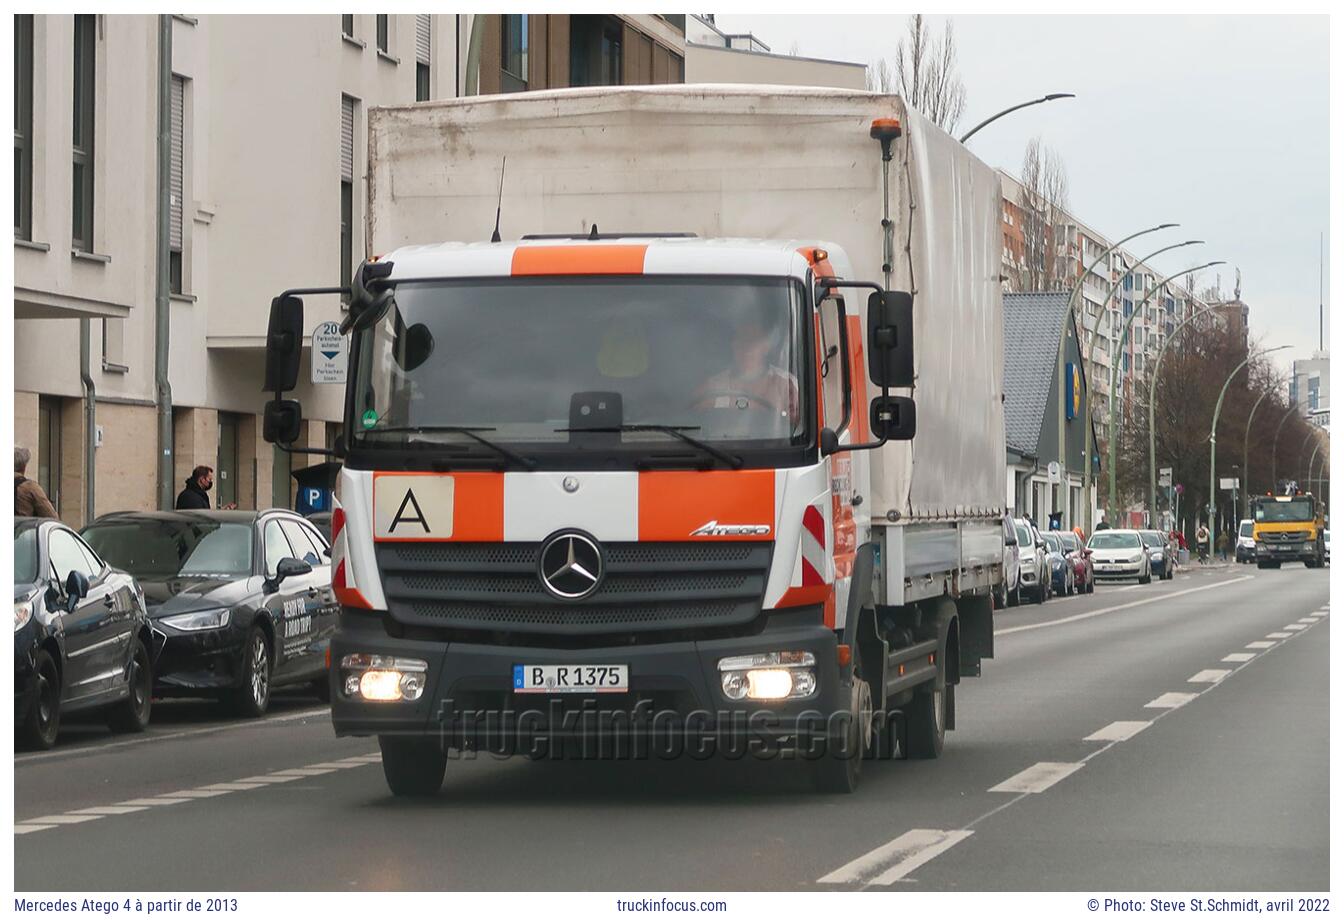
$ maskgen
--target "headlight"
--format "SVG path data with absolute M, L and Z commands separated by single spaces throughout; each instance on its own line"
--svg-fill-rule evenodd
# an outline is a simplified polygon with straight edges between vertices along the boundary
M 230 610 L 226 608 L 202 611 L 174 615 L 162 618 L 161 622 L 176 629 L 184 631 L 195 631 L 220 628 L 227 626 L 230 619 Z
M 717 664 L 721 675 L 721 687 L 725 696 L 732 700 L 752 699 L 765 700 L 800 699 L 813 695 L 817 686 L 814 654 L 804 651 L 788 651 L 722 658 Z
M 15 631 L 19 630 L 31 619 L 33 607 L 33 603 L 29 601 L 15 603 Z
M 414 701 L 420 698 L 425 688 L 428 664 L 425 660 L 356 653 L 344 656 L 340 664 L 342 671 L 341 685 L 346 696 L 372 702 Z
M 1255 546 L 1257 550 L 1263 550 L 1267 548 L 1265 543 L 1261 542 L 1256 542 Z

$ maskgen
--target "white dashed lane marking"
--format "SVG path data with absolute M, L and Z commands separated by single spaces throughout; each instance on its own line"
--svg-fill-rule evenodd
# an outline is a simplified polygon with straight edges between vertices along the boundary
M 1307 625 L 1300 623 L 1292 623 L 1284 626 L 1283 629 L 1291 631 L 1299 631 L 1307 629 Z
M 903 879 L 911 872 L 973 834 L 970 830 L 958 830 L 913 829 L 878 848 L 829 873 L 818 880 L 820 884 L 841 884 L 890 885 Z
M 1086 737 L 1084 741 L 1092 741 L 1115 742 L 1127 740 L 1153 723 L 1146 721 L 1116 721 Z
M 62 814 L 58 815 L 49 815 L 33 819 L 26 823 L 50 825 L 71 824 L 77 824 L 100 819 L 103 815 L 73 814 Z
M 24 834 L 49 829 L 55 825 L 28 823 L 16 824 L 14 830 L 15 834 Z
M 1255 657 L 1254 653 L 1244 652 L 1234 653 L 1225 656 L 1222 660 L 1223 662 L 1232 663 L 1243 663 L 1252 659 Z
M 146 810 L 148 806 L 112 805 L 114 806 L 99 806 L 75 810 L 68 813 L 72 815 L 96 815 L 100 816 L 109 815 L 118 815 L 131 813 Z
M 1248 643 L 1244 648 L 1260 650 L 1271 648 L 1277 643 L 1273 641 L 1258 640 Z
M 1144 708 L 1173 709 L 1180 707 L 1195 699 L 1199 694 L 1195 693 L 1167 692 L 1147 703 Z
M 138 805 L 151 806 L 177 804 L 191 800 L 183 797 L 167 796 L 161 796 L 128 800 L 118 804 L 129 806 L 140 806 Z
M 990 788 L 988 792 L 1019 793 L 1040 793 L 1083 767 L 1084 763 L 1039 762 L 1016 775 Z
M 1284 632 L 1273 632 L 1266 635 L 1266 639 L 1272 639 L 1281 640 L 1291 638 L 1293 634 Z
M 1188 683 L 1216 683 L 1226 677 L 1232 671 L 1225 669 L 1207 669 L 1199 672 L 1188 679 Z

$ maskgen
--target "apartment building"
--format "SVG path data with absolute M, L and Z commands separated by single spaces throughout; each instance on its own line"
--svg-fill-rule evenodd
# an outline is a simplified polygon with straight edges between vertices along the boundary
M 867 69 L 865 64 L 776 53 L 753 33 L 731 34 L 719 29 L 712 15 L 688 15 L 683 17 L 668 17 L 684 21 L 687 83 L 742 82 L 771 85 L 806 85 L 865 90 Z
M 1298 405 L 1301 412 L 1317 426 L 1328 429 L 1330 414 L 1330 357 L 1327 349 L 1314 352 L 1310 359 L 1294 360 L 1292 368 L 1292 374 L 1289 380 L 1289 405 Z
M 88 14 L 15 16 L 15 438 L 34 455 L 27 475 L 43 484 L 65 521 L 78 525 L 100 512 L 158 506 L 158 390 L 155 373 L 160 25 L 170 32 L 167 122 L 170 130 L 168 355 L 164 399 L 172 418 L 173 494 L 197 463 L 215 467 L 217 500 L 246 508 L 293 504 L 294 470 L 321 459 L 276 450 L 261 437 L 264 338 L 271 297 L 294 285 L 345 284 L 366 252 L 364 219 L 367 111 L 373 106 L 565 86 L 677 82 L 687 79 L 686 16 L 649 15 L 378 14 L 157 16 Z M 307 414 L 300 446 L 329 448 L 340 435 L 342 387 L 309 383 L 306 349 L 299 394 Z M 335 295 L 307 298 L 309 328 L 342 315 Z M 758 81 L 760 61 L 734 54 L 741 68 L 715 71 L 715 79 Z M 817 81 L 815 63 L 798 59 L 791 83 Z

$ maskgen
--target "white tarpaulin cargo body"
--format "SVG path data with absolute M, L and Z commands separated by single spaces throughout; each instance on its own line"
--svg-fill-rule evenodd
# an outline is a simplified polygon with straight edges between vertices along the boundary
M 855 277 L 914 293 L 917 435 L 913 442 L 887 444 L 872 460 L 874 522 L 985 517 L 1003 513 L 1003 457 L 1000 187 L 994 171 L 894 96 L 813 88 L 670 86 L 653 88 L 571 90 L 485 97 L 370 110 L 368 234 L 371 256 L 414 244 L 489 239 L 498 203 L 504 240 L 535 234 L 623 233 L 683 231 L 703 237 L 828 240 L 844 247 Z M 903 131 L 893 150 L 891 205 L 895 257 L 890 276 L 883 275 L 881 150 L 868 131 L 876 118 L 898 118 Z
M 368 255 L 349 285 L 345 453 L 333 518 L 333 587 L 344 612 L 331 646 L 332 720 L 339 735 L 379 735 L 388 784 L 400 795 L 436 792 L 450 747 L 515 750 L 524 733 L 591 742 L 589 721 L 574 730 L 565 707 L 613 713 L 623 733 L 674 732 L 658 746 L 695 737 L 800 749 L 823 790 L 853 791 L 864 756 L 937 757 L 956 720 L 955 687 L 993 656 L 993 593 L 1002 585 L 1002 363 L 998 185 L 994 173 L 893 96 L 811 89 L 685 86 L 522 93 L 370 111 Z M 275 298 L 268 337 L 268 438 L 297 438 L 300 408 L 282 397 L 298 367 L 303 294 L 335 294 L 321 286 Z

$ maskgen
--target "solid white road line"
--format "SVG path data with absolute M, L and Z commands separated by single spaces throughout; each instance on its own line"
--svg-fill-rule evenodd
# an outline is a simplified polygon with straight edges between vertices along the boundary
M 913 829 L 878 848 L 829 873 L 818 880 L 822 884 L 847 884 L 862 883 L 878 885 L 889 885 L 904 878 L 912 871 L 972 835 L 971 831 L 953 830 Z
M 49 829 L 56 825 L 49 824 L 21 823 L 15 825 L 14 830 L 15 834 L 24 834 Z
M 1016 775 L 990 788 L 988 792 L 1021 793 L 1040 793 L 1083 767 L 1084 763 L 1039 762 Z
M 1266 639 L 1272 639 L 1281 640 L 1291 638 L 1292 634 L 1285 632 L 1273 632 L 1266 635 Z
M 1217 683 L 1227 676 L 1232 671 L 1225 669 L 1207 669 L 1199 672 L 1188 679 L 1188 683 Z
M 1278 643 L 1272 641 L 1259 640 L 1248 643 L 1245 648 L 1249 649 L 1255 649 L 1259 650 L 1271 648 Z
M 1243 652 L 1229 654 L 1221 660 L 1228 663 L 1242 663 L 1250 660 L 1255 657 L 1254 653 Z
M 1204 585 L 1173 592 L 1154 594 L 1141 600 L 1066 617 L 1059 619 L 995 630 L 994 636 L 1000 636 L 1075 622 L 1151 603 L 1164 601 L 1192 593 L 1216 589 L 1248 580 L 1255 576 L 1243 576 L 1214 584 Z
M 263 728 L 272 724 L 300 720 L 331 712 L 327 705 L 257 720 L 147 736 L 124 741 L 93 745 L 74 749 L 56 750 L 14 757 L 15 766 L 55 758 L 68 758 L 99 754 L 116 749 L 200 735 L 230 731 Z
M 1084 741 L 1097 741 L 1114 742 L 1127 740 L 1153 723 L 1146 721 L 1116 721 L 1086 737 Z
M 68 813 L 75 815 L 121 815 L 146 810 L 147 806 L 114 805 L 112 806 L 99 806 L 82 809 L 74 810 Z
M 1173 709 L 1181 707 L 1197 697 L 1199 693 L 1168 692 L 1147 703 L 1144 708 Z

